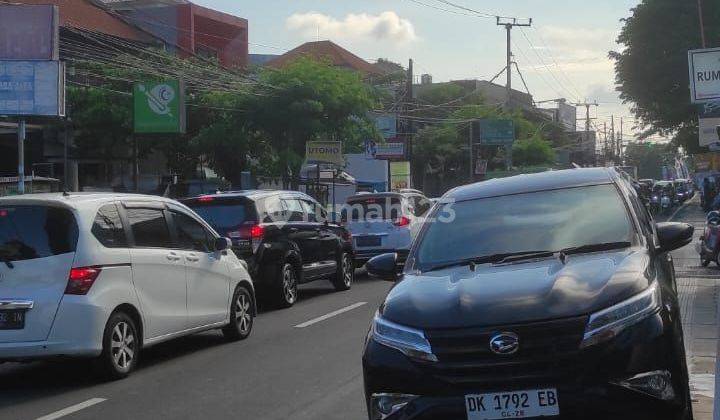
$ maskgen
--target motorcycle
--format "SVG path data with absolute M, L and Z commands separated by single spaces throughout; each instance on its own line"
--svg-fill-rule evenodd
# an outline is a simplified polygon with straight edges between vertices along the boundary
M 669 195 L 663 194 L 660 199 L 660 207 L 663 212 L 667 211 L 672 207 L 673 203 L 673 201 Z
M 657 194 L 652 194 L 649 201 L 649 207 L 651 214 L 655 215 L 655 214 L 659 213 L 660 209 L 660 196 Z
M 720 256 L 720 211 L 710 211 L 706 218 L 706 225 L 703 233 L 696 244 L 696 251 L 699 253 L 702 267 L 707 267 L 712 262 L 714 262 L 720 266 L 720 261 L 718 257 Z

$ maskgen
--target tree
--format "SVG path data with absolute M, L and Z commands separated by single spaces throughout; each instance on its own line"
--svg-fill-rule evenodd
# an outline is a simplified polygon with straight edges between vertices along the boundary
M 638 176 L 641 178 L 662 179 L 662 167 L 672 158 L 673 152 L 671 145 L 647 143 L 629 143 L 625 150 L 625 161 L 627 165 L 638 167 Z
M 514 143 L 513 148 L 513 160 L 516 165 L 520 166 L 524 166 L 548 164 L 552 164 L 555 159 L 555 154 L 549 142 L 537 136 L 534 136 L 530 138 L 520 140 Z
M 632 103 L 632 111 L 646 128 L 645 135 L 659 134 L 675 136 L 675 143 L 691 152 L 699 150 L 697 139 L 697 112 L 690 102 L 687 62 L 687 51 L 701 47 L 697 6 L 696 1 L 658 0 L 644 0 L 632 10 L 632 15 L 624 21 L 624 27 L 616 41 L 625 48 L 620 52 L 610 52 L 610 56 L 615 62 L 617 88 L 623 101 Z M 703 8 L 706 34 L 709 46 L 720 46 L 720 2 L 704 1 Z
M 359 150 L 363 135 L 373 135 L 372 125 L 367 117 L 375 102 L 372 90 L 362 82 L 360 75 L 349 70 L 334 67 L 328 63 L 316 61 L 309 58 L 301 58 L 281 69 L 263 69 L 260 74 L 259 90 L 254 95 L 248 117 L 252 128 L 266 135 L 277 156 L 280 173 L 274 174 L 282 177 L 286 185 L 290 183 L 294 189 L 299 181 L 300 170 L 305 154 L 306 142 L 314 140 L 331 140 L 344 142 L 345 148 Z

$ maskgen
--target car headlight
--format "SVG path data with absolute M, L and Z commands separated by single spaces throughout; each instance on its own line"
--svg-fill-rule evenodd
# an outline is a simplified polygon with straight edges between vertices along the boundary
M 613 338 L 624 329 L 654 314 L 660 310 L 661 302 L 660 288 L 656 280 L 648 289 L 633 297 L 608 308 L 591 315 L 587 324 L 582 342 L 580 347 L 584 348 Z
M 431 346 L 423 331 L 397 324 L 385 319 L 377 312 L 373 321 L 372 338 L 378 343 L 400 351 L 410 357 L 416 359 L 425 361 L 436 362 L 438 359 L 432 352 Z

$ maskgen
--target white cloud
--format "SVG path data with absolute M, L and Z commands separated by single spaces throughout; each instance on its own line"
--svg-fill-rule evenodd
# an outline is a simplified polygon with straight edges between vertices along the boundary
M 417 38 L 413 24 L 409 20 L 401 18 L 393 11 L 387 11 L 376 15 L 364 13 L 356 14 L 348 14 L 344 19 L 340 20 L 328 15 L 316 12 L 296 13 L 287 18 L 286 27 L 290 30 L 309 38 L 315 38 L 319 31 L 320 39 L 343 40 L 349 40 L 354 41 L 363 40 L 382 41 L 397 44 L 402 44 L 416 40 Z

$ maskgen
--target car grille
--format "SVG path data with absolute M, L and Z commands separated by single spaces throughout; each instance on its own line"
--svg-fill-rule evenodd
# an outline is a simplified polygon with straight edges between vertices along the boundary
M 511 382 L 519 386 L 523 384 L 554 383 L 571 379 L 578 367 L 579 347 L 588 317 L 578 317 L 542 322 L 501 326 L 468 328 L 445 330 L 430 330 L 426 332 L 434 353 L 438 358 L 438 362 L 425 365 L 431 375 L 444 382 L 460 385 L 474 385 L 491 386 L 496 383 L 507 384 Z M 491 351 L 489 343 L 491 338 L 499 332 L 511 332 L 518 335 L 520 345 L 518 351 L 511 355 L 498 355 Z

